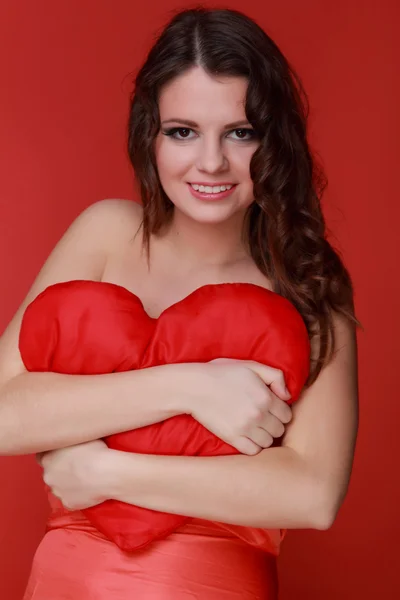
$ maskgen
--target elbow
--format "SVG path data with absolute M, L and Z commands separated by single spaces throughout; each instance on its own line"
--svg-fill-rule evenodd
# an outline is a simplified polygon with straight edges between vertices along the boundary
M 337 494 L 332 494 L 332 491 L 328 492 L 325 486 L 320 482 L 316 482 L 314 478 L 308 477 L 302 479 L 301 487 L 298 494 L 296 495 L 297 503 L 293 496 L 289 501 L 285 503 L 284 512 L 277 516 L 272 523 L 270 509 L 266 513 L 265 502 L 259 508 L 259 512 L 260 518 L 256 521 L 251 523 L 252 526 L 266 529 L 277 527 L 291 529 L 311 529 L 324 531 L 330 529 L 335 521 L 341 504 Z M 256 514 L 253 507 L 253 516 Z M 279 510 L 282 511 L 282 505 Z
M 318 518 L 314 518 L 313 523 L 313 529 L 319 530 L 321 531 L 325 531 L 331 528 L 336 519 L 337 513 L 338 511 L 331 510 L 329 507 L 323 507 L 318 514 Z
M 339 494 L 337 490 L 326 489 L 320 490 L 318 495 L 320 499 L 316 508 L 314 504 L 314 507 L 312 521 L 312 528 L 323 531 L 330 529 L 333 525 L 337 517 L 339 510 L 344 499 L 345 494 Z

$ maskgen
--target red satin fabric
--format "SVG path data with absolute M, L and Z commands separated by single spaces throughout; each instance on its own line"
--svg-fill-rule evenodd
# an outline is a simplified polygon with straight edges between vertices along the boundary
M 251 546 L 214 524 L 196 519 L 178 529 L 165 538 L 157 541 L 147 547 L 130 553 L 121 550 L 95 530 L 91 524 L 76 513 L 56 519 L 44 537 L 36 552 L 29 580 L 23 600 L 278 600 L 276 557 Z
M 42 292 L 26 309 L 21 326 L 19 345 L 22 358 L 29 371 L 49 371 L 73 374 L 96 374 L 130 370 L 169 363 L 204 362 L 220 357 L 254 360 L 282 369 L 293 401 L 297 399 L 308 375 L 310 353 L 309 338 L 302 318 L 290 302 L 279 295 L 258 286 L 241 283 L 209 285 L 202 287 L 164 311 L 158 319 L 152 319 L 147 315 L 139 298 L 121 286 L 103 282 L 77 280 L 53 285 Z M 37 561 L 47 546 L 47 556 L 65 560 L 65 541 L 71 549 L 71 531 L 81 539 L 79 545 L 73 543 L 75 550 L 66 555 L 84 565 L 99 554 L 100 546 L 106 544 L 108 549 L 100 551 L 100 556 L 112 556 L 112 561 L 125 560 L 123 550 L 135 561 L 151 563 L 158 546 L 167 557 L 170 548 L 176 565 L 180 564 L 177 558 L 181 553 L 190 556 L 194 547 L 187 536 L 208 540 L 200 547 L 208 548 L 204 556 L 213 557 L 215 548 L 225 546 L 250 556 L 256 551 L 257 561 L 268 561 L 277 554 L 284 532 L 280 530 L 266 530 L 222 524 L 213 524 L 182 516 L 153 511 L 111 500 L 81 512 L 69 512 L 50 494 L 51 512 L 47 533 L 38 551 L 26 598 L 46 599 L 51 597 L 35 574 Z M 188 415 L 180 415 L 160 423 L 107 437 L 105 441 L 112 448 L 131 452 L 211 456 L 238 453 L 235 449 L 219 439 Z M 226 582 L 216 590 L 215 596 L 201 592 L 206 582 L 199 574 L 199 595 L 171 595 L 171 597 L 211 598 L 236 597 L 222 595 Z M 266 590 L 264 578 L 250 576 L 247 568 L 237 572 L 242 585 L 253 579 Z M 273 597 L 274 566 L 269 564 L 267 579 L 272 586 L 268 596 L 249 595 L 249 598 Z M 64 598 L 104 598 L 81 589 Z M 236 561 L 227 561 L 223 551 L 214 562 L 230 568 Z M 164 587 L 154 596 L 146 596 L 140 587 L 140 597 L 167 598 Z M 203 564 L 197 550 L 193 556 L 193 564 Z M 115 595 L 103 597 L 129 598 L 121 587 L 121 596 Z M 154 585 L 159 585 L 147 573 L 146 578 Z M 86 546 L 91 558 L 81 552 Z M 89 550 L 95 541 L 97 551 Z M 263 559 L 257 554 L 262 549 Z M 45 586 L 50 582 L 45 576 Z

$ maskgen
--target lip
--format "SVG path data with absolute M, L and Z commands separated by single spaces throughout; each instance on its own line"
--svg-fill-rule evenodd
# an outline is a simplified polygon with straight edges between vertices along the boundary
M 223 199 L 231 195 L 234 191 L 238 184 L 224 184 L 226 185 L 230 185 L 234 186 L 231 189 L 223 191 L 219 193 L 214 193 L 216 194 L 211 193 L 201 192 L 194 190 L 191 184 L 187 183 L 189 189 L 191 194 L 196 198 L 202 200 L 211 201 L 215 201 Z M 206 185 L 204 184 L 197 184 L 200 185 Z M 218 185 L 224 185 L 223 183 Z M 217 184 L 212 184 L 215 185 Z
M 203 182 L 194 181 L 190 182 L 187 182 L 192 185 L 196 185 L 211 186 L 211 187 L 216 186 L 229 185 L 233 185 L 231 186 L 238 185 L 231 182 Z

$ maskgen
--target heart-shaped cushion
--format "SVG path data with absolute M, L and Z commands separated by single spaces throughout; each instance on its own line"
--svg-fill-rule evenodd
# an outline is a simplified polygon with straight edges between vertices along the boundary
M 310 346 L 308 334 L 300 314 L 287 299 L 262 287 L 247 283 L 226 283 L 205 285 L 165 310 L 158 319 L 149 318 L 139 298 L 128 290 L 116 284 L 83 280 L 74 280 L 50 285 L 27 307 L 23 316 L 19 339 L 21 357 L 28 371 L 48 371 L 70 374 L 98 374 L 125 371 L 172 363 L 205 362 L 221 357 L 256 361 L 282 370 L 293 402 L 298 398 L 309 374 Z M 108 436 L 105 441 L 110 448 L 137 453 L 171 455 L 209 456 L 237 454 L 237 450 L 217 437 L 189 415 L 184 414 L 134 430 Z M 155 511 L 113 500 L 82 510 L 94 526 L 122 549 L 132 551 L 169 534 L 187 521 L 189 517 Z M 229 526 L 242 537 L 254 538 L 254 533 L 247 534 L 244 528 Z

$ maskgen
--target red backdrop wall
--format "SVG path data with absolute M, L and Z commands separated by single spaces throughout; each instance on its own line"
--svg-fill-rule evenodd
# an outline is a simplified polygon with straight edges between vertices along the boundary
M 285 541 L 280 561 L 282 599 L 311 600 L 399 598 L 398 557 L 400 491 L 395 440 L 400 414 L 396 395 L 399 323 L 395 309 L 399 289 L 396 250 L 399 198 L 395 170 L 395 136 L 398 132 L 399 83 L 395 70 L 398 62 L 398 2 L 295 0 L 265 1 L 247 0 L 245 9 L 271 34 L 300 73 L 311 98 L 311 139 L 324 161 L 330 183 L 323 205 L 334 243 L 342 253 L 354 279 L 357 312 L 366 329 L 359 337 L 361 422 L 354 470 L 349 494 L 333 528 L 326 532 L 292 531 Z M 83 207 L 105 197 L 133 198 L 132 175 L 125 155 L 125 127 L 130 86 L 129 74 L 140 64 L 156 30 L 164 24 L 170 10 L 190 3 L 155 0 L 144 9 L 129 0 L 35 0 L 2 0 L 0 7 L 0 259 L 1 263 L 0 330 L 8 323 L 54 244 Z M 1 486 L 0 503 L 0 597 L 5 600 L 20 600 L 34 551 L 43 533 L 47 508 L 38 469 L 32 457 L 0 457 Z M 230 1 L 230 8 L 243 9 L 242 1 Z

